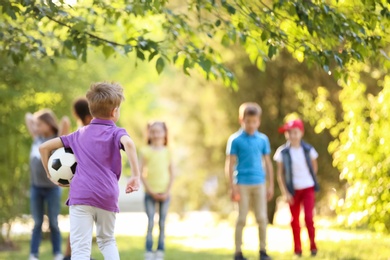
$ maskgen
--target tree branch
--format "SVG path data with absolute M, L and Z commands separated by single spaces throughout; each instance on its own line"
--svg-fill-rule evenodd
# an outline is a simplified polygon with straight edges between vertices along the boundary
M 120 46 L 123 47 L 127 45 L 116 42 L 105 39 L 91 33 L 84 31 L 83 33 L 89 36 L 89 37 L 97 40 L 103 42 L 116 46 Z M 72 26 L 69 25 L 52 17 L 48 15 L 45 16 L 50 20 L 54 22 L 70 29 L 72 29 Z M 135 47 L 134 45 L 133 47 Z

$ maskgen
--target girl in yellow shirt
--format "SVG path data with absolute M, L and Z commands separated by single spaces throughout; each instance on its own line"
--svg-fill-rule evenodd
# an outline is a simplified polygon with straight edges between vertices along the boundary
M 168 141 L 167 134 L 167 128 L 165 122 L 153 122 L 148 125 L 147 139 L 148 145 L 140 149 L 140 165 L 142 173 L 142 179 L 145 189 L 145 209 L 148 219 L 148 225 L 146 239 L 146 247 L 145 260 L 163 260 L 165 247 L 164 242 L 165 232 L 165 221 L 168 210 L 170 199 L 170 191 L 173 180 L 173 169 L 170 151 L 167 146 Z M 159 230 L 160 232 L 157 246 L 157 250 L 154 254 L 153 249 L 153 238 L 152 233 L 154 225 L 154 216 L 157 204 L 159 211 Z

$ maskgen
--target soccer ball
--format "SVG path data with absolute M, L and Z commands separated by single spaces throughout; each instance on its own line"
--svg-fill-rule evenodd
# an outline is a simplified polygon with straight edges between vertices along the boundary
M 60 148 L 55 151 L 50 157 L 48 162 L 48 166 L 49 172 L 51 176 L 51 180 L 62 185 L 69 186 L 70 183 L 76 171 L 77 162 L 72 150 L 69 148 Z

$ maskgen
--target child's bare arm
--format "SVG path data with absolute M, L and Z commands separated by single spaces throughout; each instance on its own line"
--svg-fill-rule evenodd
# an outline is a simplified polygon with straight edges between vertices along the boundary
M 145 159 L 144 159 L 141 154 L 139 157 L 140 176 L 141 180 L 144 186 L 146 192 L 152 195 L 155 193 L 150 189 L 149 183 L 148 185 L 146 178 L 145 177 L 144 169 Z
M 50 155 L 50 154 L 52 151 L 60 148 L 63 147 L 63 144 L 60 138 L 58 137 L 47 141 L 41 145 L 40 145 L 39 149 L 41 156 L 41 160 L 45 170 L 49 179 L 51 178 L 50 174 L 48 170 L 48 162 Z
M 272 162 L 270 156 L 271 155 L 264 155 L 265 166 L 266 170 L 266 176 L 268 176 L 268 183 L 267 198 L 268 200 L 272 199 L 272 198 L 274 194 L 274 172 Z
M 175 172 L 175 167 L 172 161 L 172 159 L 169 166 L 169 183 L 167 189 L 165 193 L 168 195 L 169 194 L 174 180 Z
M 25 121 L 27 129 L 30 135 L 34 138 L 38 135 L 37 134 L 35 128 L 33 115 L 30 113 L 26 113 L 25 117 Z
M 228 155 L 226 161 L 228 174 L 229 178 L 229 182 L 230 188 L 233 188 L 234 186 L 234 168 L 236 164 L 237 158 L 237 156 L 233 155 Z
M 66 135 L 68 135 L 70 133 L 71 123 L 69 117 L 65 116 L 63 118 L 62 116 L 59 126 L 59 136 Z
M 140 183 L 140 172 L 139 168 L 137 155 L 136 151 L 136 147 L 134 143 L 130 137 L 126 135 L 125 135 L 121 137 L 120 141 L 124 148 L 129 161 L 132 172 L 132 176 L 128 182 L 126 189 L 126 193 L 130 193 L 139 189 Z
M 315 176 L 316 175 L 318 171 L 318 163 L 317 159 L 313 159 L 312 161 L 312 165 Z
M 229 185 L 231 193 L 231 197 L 232 201 L 238 201 L 239 194 L 239 190 L 237 185 L 234 182 L 234 170 L 237 160 L 237 156 L 235 155 L 227 155 L 226 161 L 225 164 L 225 170 L 227 170 L 227 174 L 229 179 Z

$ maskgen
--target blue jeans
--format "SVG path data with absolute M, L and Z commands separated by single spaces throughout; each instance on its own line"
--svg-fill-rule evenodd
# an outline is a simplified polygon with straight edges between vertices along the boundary
M 146 251 L 152 251 L 153 245 L 153 237 L 154 217 L 157 203 L 159 206 L 159 232 L 160 230 L 159 236 L 157 250 L 165 250 L 165 222 L 168 211 L 170 200 L 170 198 L 164 201 L 158 201 L 154 200 L 152 196 L 146 193 L 145 196 L 145 208 L 148 219 L 148 224 L 146 240 Z
M 38 258 L 39 252 L 39 248 L 41 240 L 43 219 L 45 211 L 45 203 L 47 208 L 47 213 L 49 220 L 49 224 L 51 237 L 51 241 L 54 255 L 61 253 L 61 235 L 58 224 L 58 216 L 60 212 L 61 188 L 59 187 L 49 188 L 45 188 L 41 187 L 31 186 L 30 203 L 31 211 L 34 222 L 34 227 L 32 233 L 30 248 L 30 253 Z

